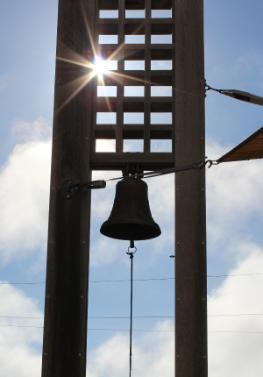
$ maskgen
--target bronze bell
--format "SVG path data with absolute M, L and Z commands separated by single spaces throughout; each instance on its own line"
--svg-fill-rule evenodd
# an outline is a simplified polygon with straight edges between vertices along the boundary
M 112 210 L 109 219 L 102 224 L 100 232 L 106 236 L 117 239 L 126 240 L 144 240 L 158 237 L 161 233 L 159 225 L 153 221 L 150 209 L 148 198 L 148 187 L 146 183 L 139 178 L 136 178 L 132 176 L 127 176 L 117 183 L 116 188 L 116 193 Z

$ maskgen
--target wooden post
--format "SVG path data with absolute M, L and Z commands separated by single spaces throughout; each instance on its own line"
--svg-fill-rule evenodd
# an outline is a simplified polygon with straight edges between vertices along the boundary
M 205 169 L 180 173 L 176 175 L 176 326 L 176 377 L 207 377 L 207 293 L 206 260 L 206 219 L 205 196 Z M 203 0 L 175 0 L 175 38 L 176 42 L 175 57 L 176 65 L 175 69 L 176 77 L 175 128 L 175 156 L 176 166 L 182 166 L 205 158 L 204 85 L 204 61 L 203 34 Z
M 85 74 L 85 68 L 57 60 L 56 71 L 53 141 L 48 240 L 48 252 L 43 353 L 42 368 L 42 377 L 84 377 L 86 373 L 87 302 L 89 253 L 90 192 L 84 193 L 78 193 L 70 199 L 65 198 L 63 188 L 68 180 L 78 183 L 89 181 L 91 176 L 90 161 L 90 149 L 91 145 L 90 130 L 93 115 L 91 82 L 83 90 L 64 106 L 74 86 L 72 82 L 79 83 L 81 76 Z M 93 3 L 82 0 L 60 0 L 59 7 L 57 46 L 57 56 L 75 59 L 77 55 L 84 56 L 89 47 L 89 43 L 83 16 L 83 3 Z M 90 9 L 86 9 L 87 16 L 92 20 L 93 5 L 89 4 Z

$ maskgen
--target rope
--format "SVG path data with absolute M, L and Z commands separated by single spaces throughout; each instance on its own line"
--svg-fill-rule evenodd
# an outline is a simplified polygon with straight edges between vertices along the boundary
M 134 254 L 135 254 L 137 250 L 135 246 L 134 245 L 134 241 L 130 241 L 130 245 L 128 249 L 127 255 L 129 256 L 130 260 L 130 317 L 129 338 L 129 377 L 133 376 L 132 375 L 132 366 L 133 346 L 133 264 Z

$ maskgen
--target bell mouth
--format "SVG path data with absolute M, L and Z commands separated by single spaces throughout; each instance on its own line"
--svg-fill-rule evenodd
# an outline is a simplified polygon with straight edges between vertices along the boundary
M 125 240 L 134 240 L 132 241 L 150 239 L 158 237 L 161 233 L 160 227 L 155 222 L 153 225 L 141 224 L 135 223 L 137 224 L 127 223 L 117 223 L 111 224 L 107 221 L 102 224 L 100 231 L 105 236 L 116 239 Z

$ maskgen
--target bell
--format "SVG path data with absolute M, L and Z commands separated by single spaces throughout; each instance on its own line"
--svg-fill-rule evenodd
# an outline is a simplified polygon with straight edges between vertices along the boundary
M 112 210 L 109 219 L 102 224 L 100 231 L 103 235 L 116 239 L 127 240 L 144 240 L 158 237 L 161 233 L 159 225 L 155 223 L 152 217 L 149 205 L 148 196 L 148 188 L 146 183 L 140 179 L 131 176 L 127 176 L 117 183 L 116 188 L 116 193 Z

